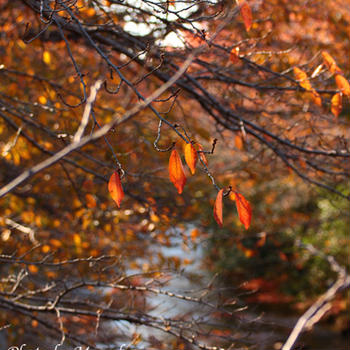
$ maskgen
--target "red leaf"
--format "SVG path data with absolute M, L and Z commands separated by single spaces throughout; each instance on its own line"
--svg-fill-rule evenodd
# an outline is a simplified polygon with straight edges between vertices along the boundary
M 115 171 L 111 176 L 108 185 L 108 189 L 110 193 L 111 196 L 116 203 L 119 209 L 122 200 L 124 196 L 124 192 L 122 187 L 119 175 L 117 171 Z
M 222 205 L 223 189 L 221 189 L 218 193 L 215 201 L 214 208 L 214 217 L 219 226 L 222 227 L 223 225 L 223 209 Z
M 239 47 L 236 47 L 232 49 L 230 53 L 230 59 L 231 63 L 236 64 L 239 60 L 239 49 L 240 51 Z
M 248 31 L 251 29 L 253 17 L 252 19 L 252 12 L 250 7 L 248 3 L 246 2 L 245 2 L 241 5 L 240 10 L 240 12 L 243 19 L 244 24 L 247 31 Z
M 174 149 L 171 153 L 169 160 L 169 175 L 170 179 L 176 188 L 179 194 L 181 194 L 185 185 L 186 181 L 186 178 L 181 160 L 181 159 L 176 149 Z
M 237 192 L 235 192 L 235 199 L 238 213 L 240 221 L 244 225 L 246 229 L 248 229 L 250 225 L 252 216 L 252 210 L 249 201 L 247 201 L 243 195 Z
M 198 160 L 197 153 L 194 147 L 191 143 L 187 143 L 185 147 L 185 159 L 187 164 L 190 169 L 192 176 L 195 172 L 195 169 L 197 161 Z

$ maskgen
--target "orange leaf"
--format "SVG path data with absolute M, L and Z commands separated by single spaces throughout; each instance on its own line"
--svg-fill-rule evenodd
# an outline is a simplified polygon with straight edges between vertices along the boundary
M 232 49 L 230 53 L 230 59 L 231 63 L 236 64 L 239 60 L 239 49 L 240 51 L 239 47 L 236 47 Z
M 168 2 L 169 6 L 171 6 L 175 8 L 176 6 L 175 0 L 169 0 Z
M 323 56 L 324 63 L 327 67 L 330 72 L 333 73 L 341 73 L 341 70 L 337 65 L 335 61 L 331 55 L 326 51 L 323 51 L 322 54 L 322 58 Z
M 334 116 L 338 117 L 342 110 L 342 94 L 340 93 L 338 93 L 334 95 L 331 100 L 331 112 L 332 112 Z
M 47 100 L 45 96 L 39 96 L 38 99 L 39 103 L 44 105 L 45 104 L 47 103 Z
M 320 96 L 317 92 L 317 91 L 313 89 L 312 92 L 312 96 L 313 102 L 317 105 L 321 107 L 322 105 L 322 100 Z
M 240 221 L 244 225 L 246 229 L 248 229 L 250 225 L 252 216 L 252 210 L 249 201 L 247 201 L 243 195 L 237 192 L 235 192 L 235 199 L 238 213 Z
M 253 17 L 252 19 L 252 12 L 250 7 L 248 3 L 246 2 L 245 2 L 241 5 L 240 10 L 240 12 L 243 19 L 244 24 L 247 31 L 248 31 L 251 29 Z
M 293 70 L 295 76 L 298 81 L 299 85 L 308 91 L 312 91 L 313 89 L 310 83 L 306 73 L 302 70 L 297 67 L 294 67 Z
M 89 9 L 85 9 L 87 10 L 85 11 L 88 17 L 93 17 L 96 13 L 95 9 L 93 8 L 87 8 Z
M 195 172 L 195 169 L 197 161 L 198 160 L 197 153 L 194 147 L 191 143 L 187 143 L 185 146 L 185 159 L 187 164 L 190 169 L 192 176 Z
M 342 75 L 338 74 L 337 74 L 335 78 L 337 87 L 341 90 L 342 90 L 342 93 L 347 96 L 350 97 L 350 87 L 349 83 Z
M 186 178 L 181 160 L 181 159 L 176 149 L 174 149 L 171 153 L 169 160 L 169 175 L 170 179 L 176 188 L 179 194 L 181 194 L 185 185 L 186 181 Z
M 241 136 L 239 135 L 235 135 L 234 141 L 235 143 L 235 147 L 240 150 L 243 150 L 244 146 L 243 140 Z
M 112 198 L 116 203 L 119 209 L 122 200 L 124 196 L 124 192 L 122 187 L 119 175 L 117 171 L 115 171 L 111 176 L 108 185 L 108 189 Z
M 95 197 L 91 194 L 87 193 L 85 196 L 86 202 L 87 207 L 90 208 L 95 208 L 96 206 L 96 201 Z
M 223 225 L 223 209 L 222 205 L 223 189 L 221 189 L 218 193 L 215 201 L 213 214 L 214 212 L 214 217 L 219 226 L 222 227 Z
M 206 157 L 204 153 L 202 152 L 200 152 L 199 155 L 200 158 L 206 166 L 208 166 L 208 162 Z M 203 151 L 204 150 L 201 144 L 197 143 L 197 147 L 199 151 Z

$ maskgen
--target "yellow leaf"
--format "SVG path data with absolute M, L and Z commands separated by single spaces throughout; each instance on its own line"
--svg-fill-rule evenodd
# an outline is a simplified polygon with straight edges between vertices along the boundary
M 46 51 L 44 51 L 43 54 L 43 62 L 48 65 L 50 65 L 51 61 L 51 56 L 50 52 Z
M 160 220 L 159 216 L 155 215 L 157 214 L 152 213 L 150 216 L 151 221 L 155 223 L 158 223 Z
M 51 249 L 49 245 L 47 244 L 46 244 L 41 247 L 43 248 L 41 248 L 43 253 L 48 253 Z
M 331 112 L 332 112 L 334 116 L 338 117 L 342 110 L 342 95 L 341 93 L 337 93 L 332 97 L 331 102 Z
M 81 245 L 81 238 L 79 234 L 75 233 L 73 236 L 73 240 L 76 247 L 80 247 Z
M 40 104 L 44 104 L 43 105 L 47 103 L 47 100 L 45 96 L 39 96 L 38 100 Z

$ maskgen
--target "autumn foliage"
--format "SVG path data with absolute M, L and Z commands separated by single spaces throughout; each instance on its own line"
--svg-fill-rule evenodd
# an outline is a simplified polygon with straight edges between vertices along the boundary
M 223 227 L 223 206 L 222 202 L 223 196 L 223 189 L 220 189 L 218 193 L 215 201 L 214 208 L 214 217 L 219 226 Z
M 194 175 L 197 162 L 198 159 L 197 152 L 192 144 L 193 143 L 187 143 L 185 147 L 185 159 L 188 166 L 190 170 L 192 175 Z
M 177 190 L 179 194 L 181 194 L 186 183 L 186 177 L 184 171 L 184 170 L 181 159 L 176 149 L 174 149 L 171 153 L 169 160 L 169 176 L 172 183 L 173 183 Z
M 249 227 L 251 222 L 252 216 L 252 211 L 250 203 L 245 199 L 243 195 L 237 192 L 234 193 L 235 197 L 235 200 L 239 217 L 241 222 L 247 230 Z
M 64 346 L 119 347 L 124 344 L 133 349 L 245 349 L 254 347 L 255 325 L 245 326 L 237 314 L 245 311 L 244 302 L 295 303 L 303 311 L 327 289 L 338 270 L 329 261 L 346 266 L 348 254 L 342 250 L 349 242 L 345 229 L 348 218 L 350 159 L 349 139 L 350 71 L 348 58 L 350 13 L 347 5 L 338 1 L 267 0 L 204 1 L 30 0 L 0 1 L 0 231 L 0 331 L 6 333 L 8 347 L 21 341 L 36 349 L 38 337 Z M 342 283 L 322 312 L 329 309 L 336 318 L 349 306 L 341 292 L 346 287 Z M 305 254 L 305 247 L 316 246 Z
M 115 171 L 111 176 L 108 185 L 108 189 L 111 195 L 111 196 L 116 203 L 118 207 L 119 208 L 120 208 L 121 202 L 124 196 L 124 194 L 121 182 L 120 177 L 117 171 Z

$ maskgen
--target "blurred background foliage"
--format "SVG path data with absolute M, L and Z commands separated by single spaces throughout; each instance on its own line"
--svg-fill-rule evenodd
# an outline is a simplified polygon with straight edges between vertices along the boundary
M 219 275 L 220 286 L 232 287 L 248 305 L 262 305 L 289 314 L 290 310 L 301 314 L 336 278 L 324 258 L 311 255 L 302 245 L 311 244 L 321 252 L 332 256 L 349 271 L 349 201 L 303 181 L 267 147 L 239 130 L 229 131 L 210 118 L 188 92 L 183 91 L 174 104 L 171 100 L 155 104 L 167 119 L 185 129 L 192 140 L 200 143 L 209 151 L 214 138 L 219 139 L 213 155 L 207 155 L 209 167 L 221 187 L 238 189 L 254 207 L 252 225 L 246 232 L 239 221 L 232 195 L 224 198 L 224 229 L 218 229 L 212 214 L 216 191 L 205 172 L 198 169 L 195 176 L 189 176 L 183 195 L 179 197 L 168 178 L 168 152 L 156 152 L 153 143 L 157 135 L 158 122 L 149 110 L 145 110 L 129 123 L 108 133 L 109 148 L 102 138 L 69 156 L 70 162 L 61 161 L 31 179 L 0 200 L 1 254 L 24 256 L 33 262 L 48 258 L 54 262 L 68 259 L 112 255 L 120 257 L 112 272 L 123 274 L 136 273 L 127 283 L 141 285 L 149 278 L 163 280 L 158 271 L 181 273 L 194 266 L 200 272 Z M 65 41 L 58 37 L 56 26 L 50 26 L 39 39 L 26 43 L 25 39 L 38 31 L 42 24 L 35 13 L 21 1 L 0 1 L 2 11 L 0 45 L 0 113 L 0 183 L 4 186 L 23 171 L 53 154 L 69 143 L 79 125 L 84 106 L 79 104 L 82 94 L 79 76 L 68 59 Z M 252 84 L 267 78 L 264 71 L 253 71 L 254 64 L 241 61 L 234 65 L 229 62 L 229 47 L 239 42 L 242 55 L 265 68 L 291 75 L 292 66 L 303 64 L 310 74 L 321 63 L 320 50 L 328 50 L 342 69 L 345 77 L 349 77 L 349 3 L 340 1 L 304 1 L 271 0 L 251 1 L 255 20 L 251 32 L 247 34 L 239 17 L 227 24 L 216 40 L 226 51 L 213 51 L 200 57 L 203 61 L 219 63 L 222 72 Z M 280 91 L 284 85 L 276 82 L 276 90 L 256 90 L 239 84 L 223 88 L 222 81 L 203 80 L 203 85 L 224 104 L 263 127 L 298 143 L 308 139 L 312 147 L 336 148 L 349 134 L 349 99 L 344 98 L 343 109 L 337 120 L 330 112 L 331 93 L 324 92 L 322 108 L 315 106 L 305 91 Z M 68 32 L 72 53 L 83 73 L 85 83 L 90 86 L 100 77 L 104 77 L 110 90 L 116 90 L 121 81 L 99 55 L 73 32 Z M 137 86 L 146 96 L 162 83 L 158 77 L 145 75 L 160 62 L 151 49 L 140 62 L 132 61 L 124 54 L 101 45 L 113 61 L 124 67 L 123 74 L 134 82 L 146 76 Z M 32 264 L 24 267 L 29 274 L 28 289 L 64 278 L 106 280 L 110 277 L 108 268 L 102 275 L 87 264 L 73 269 L 49 268 Z M 139 101 L 124 84 L 115 97 L 102 88 L 95 106 L 96 118 L 101 125 L 108 123 L 116 113 L 119 117 Z M 135 10 L 103 12 L 94 1 L 79 1 L 75 9 L 84 23 L 102 24 L 108 14 L 124 30 L 132 14 L 134 20 L 142 23 L 151 17 Z M 107 182 L 115 166 L 113 151 L 127 172 L 123 184 L 126 196 L 119 211 L 108 194 Z M 339 331 L 349 331 L 349 294 L 344 292 L 332 304 L 328 317 Z M 151 310 L 144 297 L 115 292 L 117 297 L 114 306 L 124 307 L 132 313 Z M 181 155 L 184 146 L 170 128 L 163 126 L 159 146 L 166 149 L 174 142 Z M 332 75 L 325 69 L 311 81 L 315 86 L 332 91 L 336 88 Z M 349 181 L 332 175 L 326 180 L 345 196 L 349 196 Z M 172 63 L 182 63 L 181 48 L 164 45 L 155 48 L 170 55 Z M 219 1 L 201 9 L 206 16 L 237 5 Z M 16 315 L 10 319 L 15 326 L 8 331 L 13 340 L 27 333 Z M 304 160 L 296 157 L 300 168 L 313 180 L 324 176 L 307 166 Z M 30 228 L 36 235 L 31 236 L 8 224 L 9 218 Z M 187 47 L 197 46 L 202 40 L 184 30 Z M 208 33 L 216 32 L 221 20 L 202 23 Z M 3 275 L 19 273 L 19 266 L 0 266 Z M 157 22 L 159 41 L 169 33 L 167 27 Z M 89 320 L 85 319 L 80 328 L 89 333 Z M 183 341 L 171 343 L 172 348 L 184 349 Z M 200 260 L 190 254 L 197 249 L 203 250 Z M 200 283 L 200 277 L 193 272 L 191 278 L 195 285 Z M 128 41 L 132 55 L 141 51 Z M 0 318 L 4 324 L 10 320 L 5 312 Z M 89 133 L 97 127 L 95 123 L 89 123 Z M 0 287 L 4 294 L 8 287 L 4 281 Z M 103 1 L 103 5 L 112 8 L 113 2 Z M 170 71 L 169 66 L 160 68 L 161 73 Z M 339 164 L 347 171 L 349 165 L 344 163 Z M 90 292 L 97 299 L 106 297 Z M 143 35 L 134 35 L 135 42 Z M 191 67 L 200 76 L 200 69 Z M 78 332 L 80 321 L 75 320 Z

